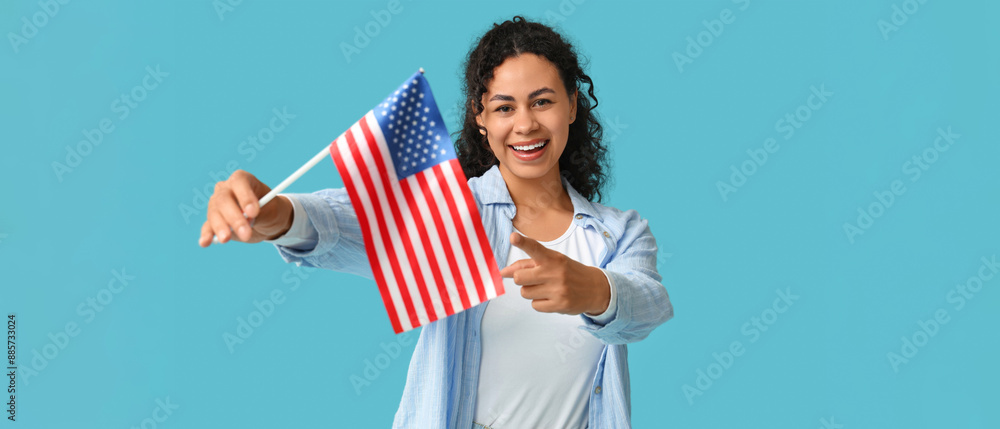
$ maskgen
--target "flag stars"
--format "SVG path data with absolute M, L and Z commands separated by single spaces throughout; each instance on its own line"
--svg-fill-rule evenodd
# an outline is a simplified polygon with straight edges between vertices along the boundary
M 431 121 L 429 125 L 433 127 L 435 126 L 435 122 L 433 121 Z
M 421 162 L 426 162 L 426 157 L 421 157 Z
M 425 113 L 429 112 L 429 108 L 428 107 L 424 107 L 424 111 Z
M 435 135 L 434 138 L 435 136 L 435 141 L 440 141 L 440 135 Z
M 424 98 L 424 94 L 422 93 L 420 93 L 419 96 L 419 98 L 422 98 L 420 99 Z

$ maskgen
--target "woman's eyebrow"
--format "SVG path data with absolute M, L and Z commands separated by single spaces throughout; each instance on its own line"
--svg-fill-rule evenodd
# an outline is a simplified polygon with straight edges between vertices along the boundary
M 556 93 L 552 89 L 547 87 L 543 87 L 529 94 L 528 99 L 532 99 L 546 93 Z M 487 101 L 515 101 L 514 97 L 508 95 L 502 94 L 497 94 L 493 96 Z
M 535 98 L 541 95 L 541 94 L 550 93 L 554 94 L 555 93 L 552 89 L 547 87 L 543 87 L 531 93 L 528 98 L 531 99 Z

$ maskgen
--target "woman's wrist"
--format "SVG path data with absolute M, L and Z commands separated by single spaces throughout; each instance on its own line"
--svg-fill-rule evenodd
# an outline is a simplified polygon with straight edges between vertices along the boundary
M 590 316 L 595 316 L 605 313 L 609 308 L 611 301 L 611 287 L 606 276 L 600 268 L 594 267 L 589 267 L 594 274 L 590 277 L 595 280 L 596 284 L 593 295 L 594 301 L 590 311 L 584 312 Z
M 263 232 L 266 236 L 265 240 L 274 240 L 283 236 L 290 230 L 294 220 L 294 211 L 291 203 L 287 197 L 279 195 L 271 202 L 276 205 L 277 212 L 276 217 L 278 221 L 276 225 Z

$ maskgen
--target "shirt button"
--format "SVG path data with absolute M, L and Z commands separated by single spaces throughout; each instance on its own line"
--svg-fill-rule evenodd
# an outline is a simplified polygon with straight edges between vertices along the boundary
M 608 238 L 610 238 L 610 234 L 606 231 L 604 231 L 603 235 Z
M 577 219 L 582 219 L 583 217 L 582 215 L 578 214 L 574 217 Z
M 595 394 L 600 394 L 601 392 L 601 387 L 599 386 L 598 385 L 595 389 Z

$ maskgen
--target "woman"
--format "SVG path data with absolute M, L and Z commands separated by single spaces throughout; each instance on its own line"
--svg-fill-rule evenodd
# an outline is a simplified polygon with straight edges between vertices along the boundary
M 505 295 L 423 327 L 413 356 L 394 427 L 421 428 L 630 427 L 629 380 L 626 343 L 639 341 L 674 314 L 655 265 L 657 248 L 646 222 L 634 210 L 622 211 L 596 203 L 606 177 L 600 126 L 592 110 L 597 104 L 590 77 L 583 72 L 573 47 L 549 27 L 518 18 L 496 25 L 479 39 L 469 54 L 465 69 L 465 116 L 455 150 L 476 200 L 505 284 Z M 358 223 L 345 189 L 329 189 L 310 194 L 287 194 L 261 209 L 255 204 L 270 188 L 240 170 L 215 187 L 199 244 L 209 246 L 213 233 L 222 241 L 274 242 L 285 261 L 372 277 Z M 255 220 L 252 227 L 242 213 Z

